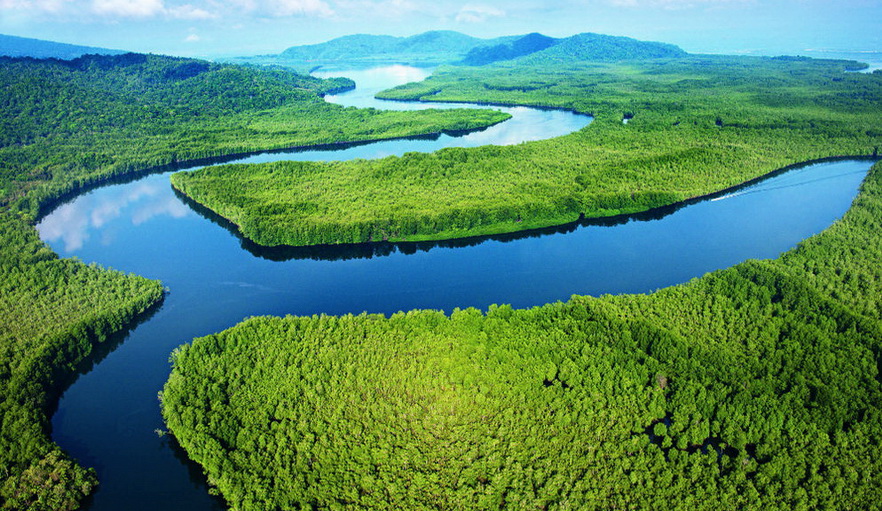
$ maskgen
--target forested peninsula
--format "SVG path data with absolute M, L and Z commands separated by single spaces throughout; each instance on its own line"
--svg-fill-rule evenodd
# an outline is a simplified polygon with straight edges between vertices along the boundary
M 592 124 L 569 136 L 507 147 L 451 148 L 428 154 L 413 153 L 380 160 L 324 163 L 290 162 L 212 167 L 173 175 L 172 184 L 192 199 L 237 225 L 244 236 L 264 246 L 436 240 L 512 232 L 573 222 L 581 218 L 613 216 L 644 211 L 725 189 L 799 162 L 846 155 L 877 155 L 882 142 L 882 74 L 847 73 L 862 66 L 857 62 L 786 58 L 707 56 L 624 60 L 614 63 L 588 62 L 580 58 L 583 41 L 576 39 L 521 58 L 481 67 L 445 67 L 423 82 L 402 86 L 379 94 L 385 99 L 466 102 L 563 108 L 594 116 Z
M 76 261 L 59 259 L 38 237 L 32 225 L 38 215 L 61 197 L 105 180 L 196 159 L 288 147 L 397 137 L 479 128 L 506 120 L 506 113 L 465 111 L 383 112 L 342 107 L 325 102 L 321 95 L 354 86 L 348 79 L 321 80 L 282 69 L 216 64 L 198 60 L 136 54 L 109 56 L 88 55 L 75 60 L 0 58 L 0 213 L 0 508 L 44 510 L 74 509 L 96 486 L 95 475 L 70 461 L 48 437 L 48 412 L 82 360 L 87 360 L 97 344 L 124 330 L 163 299 L 161 283 Z
M 229 330 L 196 340 L 173 353 L 174 369 L 161 398 L 168 427 L 232 507 L 237 510 L 327 508 L 366 509 L 874 509 L 882 496 L 882 215 L 882 165 L 875 164 L 846 217 L 776 260 L 753 260 L 653 294 L 585 297 L 525 310 L 495 305 L 488 310 L 416 311 L 379 315 L 252 318 Z

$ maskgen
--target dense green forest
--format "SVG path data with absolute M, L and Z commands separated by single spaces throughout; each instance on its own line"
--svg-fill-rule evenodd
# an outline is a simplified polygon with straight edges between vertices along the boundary
M 877 389 L 879 256 L 867 233 L 878 231 L 877 173 L 873 174 L 848 220 L 780 261 L 748 264 L 650 297 L 583 298 L 528 311 L 413 312 L 392 317 L 260 319 L 182 351 L 164 405 L 171 426 L 229 499 L 247 508 L 252 499 L 272 494 L 284 506 L 305 502 L 469 506 L 516 502 L 575 503 L 590 493 L 601 506 L 670 501 L 669 488 L 697 487 L 693 498 L 730 498 L 736 505 L 756 503 L 865 507 L 877 497 Z M 425 83 L 388 92 L 390 98 L 544 105 L 595 114 L 593 126 L 565 138 L 511 147 L 488 147 L 366 162 L 218 168 L 174 177 L 177 186 L 238 221 L 266 244 L 308 244 L 393 239 L 430 239 L 519 230 L 578 218 L 638 211 L 722 188 L 794 162 L 837 154 L 871 154 L 879 145 L 880 76 L 842 73 L 854 63 L 783 59 L 696 57 L 612 64 L 578 63 L 589 49 L 575 41 L 483 68 L 447 68 Z M 0 508 L 70 510 L 96 486 L 95 476 L 66 457 L 47 437 L 47 412 L 79 363 L 163 299 L 161 283 L 57 257 L 37 236 L 32 221 L 54 201 L 103 180 L 189 160 L 286 147 L 475 129 L 503 121 L 506 115 L 490 111 L 378 112 L 326 104 L 321 95 L 353 85 L 349 80 L 322 81 L 279 68 L 254 68 L 155 55 L 85 56 L 71 61 L 0 58 L 0 465 Z M 231 389 L 212 372 L 203 382 L 181 376 L 188 359 L 218 355 L 211 344 L 239 337 L 266 337 L 265 350 L 292 375 L 291 381 L 265 388 L 273 358 L 243 362 L 230 350 L 228 379 L 246 378 L 256 395 L 283 397 L 271 410 L 255 399 L 252 416 L 234 414 L 240 403 L 214 401 Z M 249 466 L 250 454 L 275 448 L 279 459 L 236 477 L 229 467 Z M 180 383 L 206 384 L 201 404 L 174 390 Z M 210 430 L 203 454 L 183 432 Z M 293 357 L 277 339 L 290 336 L 302 347 L 303 359 Z M 270 180 L 276 197 L 256 195 L 252 206 L 241 202 Z M 782 417 L 778 437 L 757 425 L 768 417 Z M 224 417 L 203 409 L 208 403 L 232 407 Z M 552 458 L 577 464 L 574 471 L 556 470 Z M 603 448 L 583 443 L 587 436 L 610 439 Z M 240 432 L 242 450 L 222 457 Z M 251 432 L 268 424 L 273 433 L 257 439 Z M 262 353 L 242 340 L 244 357 Z M 336 433 L 343 424 L 369 425 Z M 294 455 L 286 435 L 298 440 Z
M 872 169 L 850 211 L 832 227 L 776 260 L 754 260 L 648 295 L 585 297 L 525 310 L 493 305 L 489 310 L 420 311 L 383 315 L 252 318 L 227 331 L 195 340 L 173 353 L 174 369 L 162 395 L 163 411 L 171 431 L 236 510 L 325 508 L 430 509 L 873 509 L 882 497 L 882 192 L 882 163 Z
M 445 239 L 516 231 L 571 222 L 583 217 L 603 217 L 642 211 L 727 188 L 794 163 L 838 155 L 875 155 L 882 144 L 882 75 L 843 72 L 861 66 L 855 62 L 802 59 L 705 56 L 610 63 L 584 63 L 576 46 L 560 44 L 547 50 L 507 62 L 476 68 L 443 68 L 427 80 L 381 93 L 381 97 L 395 99 L 523 104 L 569 109 L 595 116 L 591 125 L 569 136 L 507 147 L 451 148 L 429 154 L 413 153 L 381 160 L 332 163 L 279 162 L 257 165 L 231 165 L 175 174 L 171 182 L 180 191 L 239 226 L 243 235 L 262 245 L 304 245 L 380 241 Z
M 88 495 L 97 482 L 93 471 L 87 471 L 69 460 L 46 436 L 49 422 L 46 412 L 57 399 L 57 393 L 75 372 L 78 363 L 90 355 L 94 344 L 106 342 L 111 335 L 124 329 L 136 318 L 162 299 L 163 291 L 160 283 L 71 260 L 60 259 L 40 241 L 35 230 L 6 212 L 0 213 L 0 365 L 0 507 L 14 509 L 64 510 L 78 507 L 79 500 Z
M 483 127 L 506 119 L 508 115 L 493 111 L 453 110 L 411 113 L 353 109 L 325 103 L 320 95 L 353 85 L 348 79 L 320 80 L 281 69 L 261 69 L 150 55 L 127 54 L 115 56 L 87 56 L 70 61 L 0 58 L 0 319 L 0 508 L 47 510 L 72 509 L 96 484 L 95 475 L 72 462 L 47 438 L 47 413 L 78 364 L 93 354 L 93 346 L 121 331 L 163 299 L 161 283 L 59 258 L 40 240 L 32 224 L 38 213 L 59 197 L 105 179 L 191 159 L 294 146 L 385 138 Z

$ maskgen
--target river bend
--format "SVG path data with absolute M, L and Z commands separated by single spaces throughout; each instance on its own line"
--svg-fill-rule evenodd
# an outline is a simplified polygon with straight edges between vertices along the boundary
M 203 213 L 173 192 L 166 174 L 154 174 L 123 184 L 114 184 L 91 190 L 55 208 L 37 225 L 42 238 L 61 256 L 72 257 L 163 281 L 170 291 L 163 305 L 114 346 L 108 346 L 63 395 L 52 419 L 53 439 L 84 465 L 95 467 L 102 483 L 86 508 L 93 510 L 222 510 L 223 502 L 209 495 L 203 475 L 170 440 L 155 433 L 163 426 L 156 395 L 169 375 L 169 352 L 196 337 L 223 330 L 252 315 L 386 313 L 416 308 L 444 309 L 505 303 L 525 307 L 566 299 L 573 294 L 634 293 L 665 287 L 752 258 L 772 258 L 830 225 L 847 210 L 872 162 L 861 160 L 843 160 L 800 167 L 740 190 L 689 205 L 626 218 L 577 224 L 522 234 L 437 243 L 263 250 L 242 240 L 212 215 Z M 570 112 L 504 107 L 514 118 L 489 129 L 463 137 L 441 136 L 435 139 L 385 141 L 341 149 L 262 154 L 241 159 L 250 162 L 291 159 L 319 160 L 379 157 L 411 151 L 433 151 L 442 147 L 516 143 L 561 135 L 583 128 L 591 119 Z M 372 98 L 375 91 L 427 77 L 429 71 L 402 66 L 318 75 L 344 74 L 355 79 L 360 88 L 326 100 L 352 106 L 402 109 L 427 108 L 422 104 L 380 102 Z

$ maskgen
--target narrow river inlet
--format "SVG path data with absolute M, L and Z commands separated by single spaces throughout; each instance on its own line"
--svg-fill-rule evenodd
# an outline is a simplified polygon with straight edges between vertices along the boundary
M 83 465 L 96 468 L 101 485 L 86 507 L 92 510 L 221 510 L 225 503 L 209 494 L 206 480 L 169 437 L 157 434 L 163 427 L 157 396 L 170 372 L 168 357 L 174 348 L 197 337 L 224 330 L 253 315 L 386 313 L 418 308 L 451 310 L 471 306 L 485 309 L 493 303 L 527 307 L 569 298 L 572 294 L 641 293 L 682 282 L 751 258 L 773 258 L 839 219 L 849 207 L 872 161 L 849 159 L 800 166 L 744 188 L 684 206 L 627 218 L 582 223 L 522 234 L 437 243 L 261 250 L 243 241 L 212 216 L 195 210 L 172 191 L 167 172 L 91 190 L 54 209 L 37 225 L 42 239 L 61 255 L 160 280 L 170 291 L 163 305 L 95 360 L 64 393 L 52 420 L 53 439 Z M 590 118 L 569 112 L 516 107 L 505 108 L 514 118 L 499 125 L 466 136 L 386 141 L 335 150 L 316 150 L 262 154 L 241 159 L 250 162 L 290 159 L 322 160 L 379 157 L 411 151 L 434 151 L 442 147 L 516 143 L 562 135 L 588 126 Z M 322 76 L 350 76 L 360 85 L 357 90 L 325 99 L 349 106 L 407 109 L 439 106 L 374 100 L 375 91 L 427 77 L 430 71 L 403 66 L 315 74 Z

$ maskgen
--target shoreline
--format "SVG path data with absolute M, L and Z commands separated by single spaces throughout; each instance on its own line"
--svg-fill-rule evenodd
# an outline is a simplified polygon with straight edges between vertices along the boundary
M 29 223 L 34 226 L 60 206 L 71 201 L 84 194 L 107 185 L 129 183 L 150 175 L 190 170 L 194 167 L 234 164 L 238 159 L 267 154 L 279 154 L 326 150 L 330 152 L 346 148 L 367 145 L 378 142 L 406 140 L 436 139 L 443 135 L 458 136 L 482 131 L 512 119 L 510 117 L 485 126 L 464 130 L 443 130 L 413 135 L 321 143 L 289 146 L 251 151 L 243 151 L 189 159 L 175 160 L 164 164 L 147 166 L 136 170 L 114 173 L 81 183 L 77 187 L 46 198 L 38 204 L 36 216 Z

